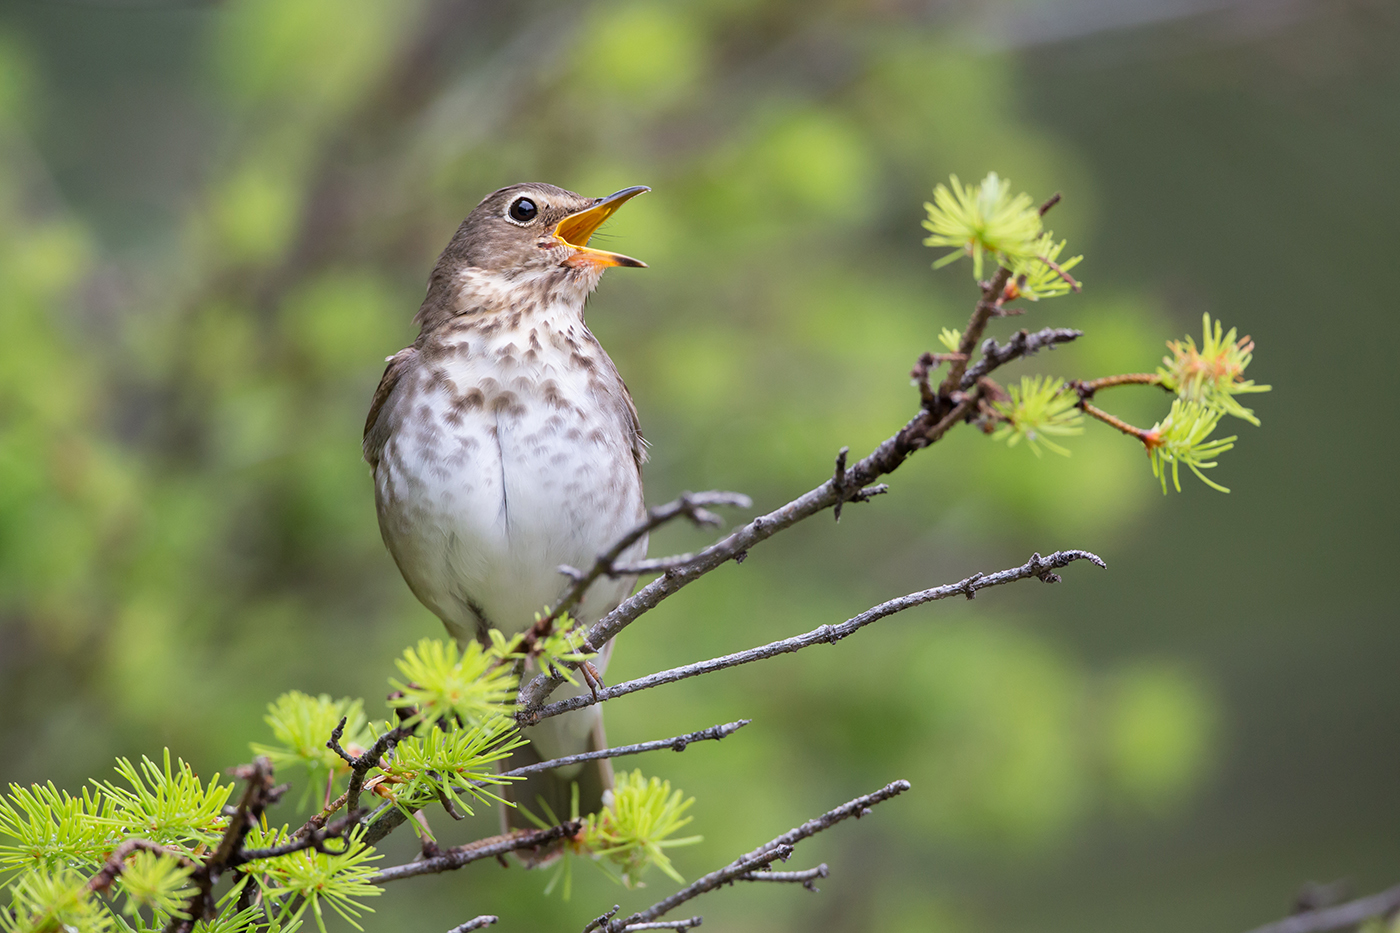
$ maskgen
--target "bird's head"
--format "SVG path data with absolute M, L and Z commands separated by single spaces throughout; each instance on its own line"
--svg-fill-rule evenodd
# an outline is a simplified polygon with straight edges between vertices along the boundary
M 589 198 L 552 185 L 533 183 L 508 186 L 488 195 L 463 222 L 447 251 L 456 263 L 517 279 L 563 276 L 586 280 L 590 289 L 602 271 L 611 266 L 645 267 L 645 263 L 627 256 L 589 247 L 588 242 L 595 231 L 625 202 L 649 188 L 632 186 L 605 197 Z

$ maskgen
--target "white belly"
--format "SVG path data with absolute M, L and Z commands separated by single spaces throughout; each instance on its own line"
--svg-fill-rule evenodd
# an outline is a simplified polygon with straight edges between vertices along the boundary
M 381 528 L 391 551 L 416 595 L 446 623 L 460 641 L 477 636 L 484 623 L 512 635 L 532 623 L 536 614 L 557 600 L 570 582 L 557 569 L 562 564 L 583 568 L 644 517 L 642 490 L 632 451 L 632 429 L 623 409 L 598 402 L 599 375 L 593 370 L 562 366 L 559 354 L 501 354 L 498 347 L 485 346 L 475 356 L 462 353 L 422 362 L 412 378 L 405 378 L 385 406 L 398 425 L 387 441 L 375 473 Z M 633 580 L 604 580 L 595 585 L 576 614 L 591 622 L 627 595 Z M 634 560 L 646 554 L 643 539 L 623 559 Z

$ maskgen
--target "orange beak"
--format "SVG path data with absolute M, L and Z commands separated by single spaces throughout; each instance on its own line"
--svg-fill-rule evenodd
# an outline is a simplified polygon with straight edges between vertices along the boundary
M 646 267 L 645 263 L 627 256 L 588 247 L 587 243 L 595 231 L 624 203 L 637 195 L 651 190 L 643 185 L 623 189 L 598 201 L 593 206 L 565 217 L 555 228 L 554 235 L 574 248 L 574 253 L 565 261 L 566 265 L 578 267 L 587 266 L 602 268 L 615 266 Z

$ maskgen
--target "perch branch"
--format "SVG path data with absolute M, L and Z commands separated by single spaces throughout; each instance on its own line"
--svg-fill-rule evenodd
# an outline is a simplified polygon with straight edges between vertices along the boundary
M 671 568 L 627 599 L 589 628 L 585 641 L 595 648 L 601 647 L 635 620 L 668 597 L 729 560 L 741 561 L 752 547 L 804 519 L 836 504 L 847 492 L 838 489 L 833 478 L 775 510 L 757 518 L 695 555 L 693 561 Z M 950 412 L 940 418 L 928 410 L 920 412 L 899 431 L 846 471 L 845 489 L 864 489 L 879 477 L 896 469 L 910 454 L 939 440 L 952 426 L 975 410 L 975 396 L 963 395 Z M 542 673 L 520 687 L 518 720 L 524 725 L 533 724 L 535 711 L 564 678 Z
M 468 844 L 443 850 L 435 856 L 384 869 L 369 879 L 371 884 L 380 884 L 425 874 L 432 874 L 458 869 L 473 862 L 523 849 L 540 847 L 558 839 L 575 835 L 582 829 L 583 821 L 571 821 L 541 830 L 517 830 L 501 835 L 478 840 Z
M 669 503 L 649 509 L 645 519 L 625 534 L 606 551 L 599 555 L 592 567 L 585 571 L 563 565 L 558 569 L 575 581 L 545 617 L 538 620 L 526 633 L 524 645 L 527 650 L 540 639 L 547 636 L 558 618 L 578 604 L 590 586 L 601 576 L 614 575 L 614 565 L 624 552 L 655 529 L 677 518 L 684 517 L 699 527 L 720 525 L 723 521 L 706 507 L 713 506 L 752 507 L 752 499 L 740 493 L 721 491 L 686 493 Z
M 831 479 L 777 509 L 755 519 L 679 565 L 671 564 L 655 568 L 665 571 L 591 626 L 584 643 L 595 651 L 645 613 L 688 584 L 732 559 L 741 563 L 751 547 L 802 520 L 845 501 L 882 492 L 883 488 L 866 490 L 876 479 L 897 469 L 910 454 L 939 441 L 957 422 L 970 419 L 977 410 L 978 397 L 959 390 L 967 363 L 989 320 L 999 312 L 1011 271 L 1001 266 L 990 281 L 985 283 L 956 354 L 949 354 L 950 370 L 935 395 L 922 389 L 923 407 L 906 425 L 847 471 L 841 463 Z M 517 719 L 527 725 L 536 711 L 565 679 L 557 673 L 545 671 L 520 686 Z M 582 594 L 590 580 L 579 579 L 569 592 Z M 560 605 L 579 597 L 567 595 Z M 625 548 L 613 547 L 618 555 Z

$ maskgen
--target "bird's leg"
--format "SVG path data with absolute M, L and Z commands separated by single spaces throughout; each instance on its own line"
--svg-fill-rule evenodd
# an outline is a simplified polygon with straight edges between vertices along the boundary
M 604 686 L 601 674 L 590 661 L 585 660 L 579 665 L 579 670 L 591 692 L 595 702 L 599 700 L 598 693 L 599 688 Z M 598 653 L 585 641 L 583 648 L 593 654 Z

